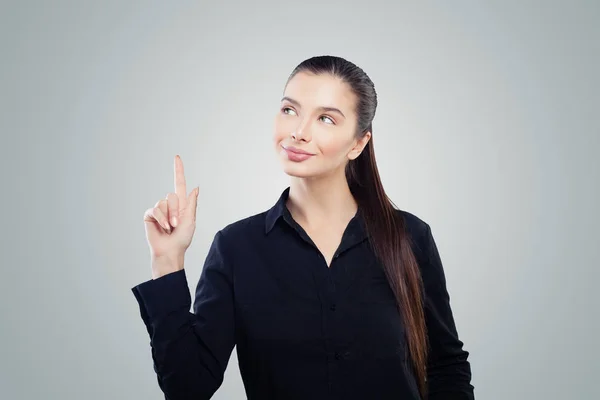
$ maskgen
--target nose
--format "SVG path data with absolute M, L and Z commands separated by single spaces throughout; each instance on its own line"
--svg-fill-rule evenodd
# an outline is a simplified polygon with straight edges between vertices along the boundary
M 294 140 L 298 141 L 302 141 L 309 142 L 311 139 L 310 130 L 307 122 L 301 121 L 298 125 L 294 131 L 292 131 L 291 136 Z

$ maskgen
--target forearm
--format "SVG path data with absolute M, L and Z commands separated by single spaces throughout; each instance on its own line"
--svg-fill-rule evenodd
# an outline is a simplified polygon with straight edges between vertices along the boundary
M 203 340 L 202 335 L 194 321 L 196 315 L 189 313 L 185 314 L 177 312 L 170 316 L 162 323 L 156 323 L 153 330 L 154 335 L 151 339 L 152 356 L 159 386 L 169 400 L 177 400 L 192 399 L 197 400 L 210 399 L 222 383 L 223 377 L 223 370 L 222 366 L 210 351 L 207 345 Z
M 222 350 L 216 347 L 220 345 L 199 322 L 200 317 L 190 312 L 191 300 L 184 271 L 180 270 L 157 279 L 145 282 L 132 289 L 140 305 L 142 317 L 149 333 L 152 357 L 159 385 L 169 400 L 192 399 L 209 399 L 222 383 L 224 369 L 223 364 L 215 358 L 215 354 L 222 354 Z
M 468 359 L 469 352 L 462 350 L 458 350 L 453 353 L 447 353 L 428 366 L 428 376 L 429 400 L 474 400 L 474 388 L 471 384 L 471 368 Z

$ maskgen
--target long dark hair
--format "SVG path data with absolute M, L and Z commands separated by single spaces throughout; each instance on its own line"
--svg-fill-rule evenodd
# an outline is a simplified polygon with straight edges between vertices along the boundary
M 377 167 L 374 152 L 372 136 L 360 156 L 348 163 L 345 172 L 349 187 L 358 204 L 364 219 L 371 245 L 376 255 L 381 262 L 391 288 L 395 296 L 405 328 L 409 353 L 421 397 L 427 398 L 426 369 L 428 347 L 426 326 L 424 318 L 423 287 L 420 271 L 411 247 L 411 241 L 405 230 L 405 222 L 394 204 L 385 193 Z M 351 62 L 340 57 L 325 55 L 310 58 L 300 63 L 289 76 L 288 82 L 299 72 L 307 72 L 315 74 L 329 74 L 340 79 L 349 85 L 357 98 L 356 110 L 358 122 L 356 134 L 358 139 L 368 132 L 372 132 L 372 124 L 377 105 L 377 95 L 372 81 L 363 70 Z

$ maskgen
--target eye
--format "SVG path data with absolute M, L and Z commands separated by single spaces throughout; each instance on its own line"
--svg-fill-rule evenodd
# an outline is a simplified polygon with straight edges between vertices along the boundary
M 285 111 L 288 110 L 289 110 L 295 113 L 295 112 L 292 108 L 288 107 L 284 107 L 280 110 L 285 114 L 289 114 Z
M 331 122 L 325 122 L 328 124 L 335 124 L 333 120 L 334 119 L 332 119 L 329 117 L 325 115 L 324 115 L 319 118 L 324 118 L 330 121 Z

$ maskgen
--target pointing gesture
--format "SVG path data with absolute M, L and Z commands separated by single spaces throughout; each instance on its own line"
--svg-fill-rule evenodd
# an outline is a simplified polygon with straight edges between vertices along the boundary
M 186 209 L 186 199 L 187 195 L 183 164 L 180 157 L 176 155 L 175 159 L 174 170 L 175 192 L 177 196 L 180 200 L 180 205 L 181 209 Z
M 153 207 L 146 210 L 144 217 L 146 236 L 150 248 L 152 260 L 152 277 L 156 279 L 169 273 L 183 269 L 183 263 L 185 252 L 190 245 L 195 231 L 197 200 L 199 190 L 197 186 L 188 196 L 185 181 L 183 162 L 180 157 L 176 156 L 174 162 L 174 170 L 175 192 L 168 193 L 165 199 L 159 200 Z

